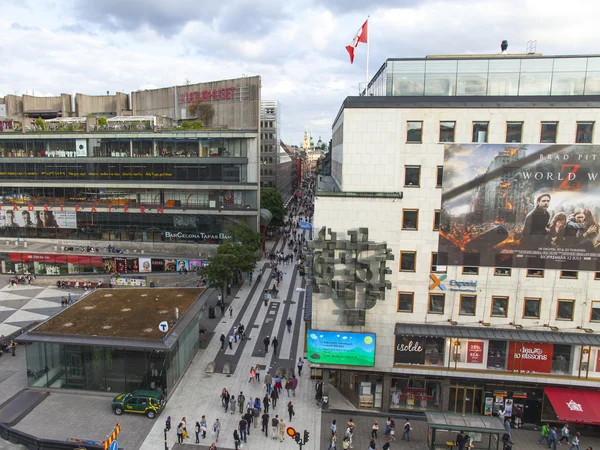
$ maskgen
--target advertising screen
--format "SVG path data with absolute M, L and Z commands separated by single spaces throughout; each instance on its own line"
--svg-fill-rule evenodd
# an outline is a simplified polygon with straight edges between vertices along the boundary
M 600 218 L 600 146 L 588 145 L 446 144 L 445 151 L 441 222 L 438 263 L 444 265 L 545 268 L 598 271 L 596 264 L 600 256 L 599 226 L 596 218 Z
M 371 333 L 361 333 L 322 331 L 308 329 L 307 343 L 307 359 L 312 362 L 327 364 L 362 366 L 374 366 L 375 362 L 375 355 L 376 335 Z
M 8 209 L 0 211 L 0 227 L 17 228 L 52 228 L 75 229 L 77 228 L 76 212 L 68 211 L 56 211 L 34 210 L 30 211 L 25 209 L 16 211 Z

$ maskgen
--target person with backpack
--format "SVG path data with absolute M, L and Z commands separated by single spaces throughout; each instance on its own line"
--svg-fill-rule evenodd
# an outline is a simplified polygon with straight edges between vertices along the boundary
M 279 419 L 277 414 L 276 416 L 271 419 L 272 437 L 272 439 L 277 439 L 278 430 L 279 424 Z
M 263 408 L 265 413 L 268 413 L 269 411 L 270 400 L 269 395 L 270 394 L 266 393 L 263 399 Z
M 569 429 L 568 424 L 564 424 L 564 425 L 561 429 L 561 436 L 558 442 L 560 443 L 558 444 L 562 444 L 563 440 L 565 440 L 567 445 L 569 444 Z
M 239 409 L 239 413 L 242 414 L 245 404 L 245 398 L 242 391 L 240 394 L 237 399 L 237 401 Z
M 277 407 L 276 406 L 277 401 L 279 397 L 278 391 L 277 389 L 273 389 L 271 392 L 271 399 L 273 408 Z
M 260 399 L 257 397 L 255 400 L 252 411 L 253 417 L 254 428 L 257 428 L 260 415 L 261 407 Z
M 556 450 L 557 440 L 557 436 L 556 429 L 555 427 L 551 427 L 549 434 L 548 443 L 548 449 L 551 449 Z
M 246 443 L 247 439 L 248 423 L 244 416 L 242 416 L 241 419 L 238 424 L 238 428 L 240 435 L 241 440 Z
M 261 431 L 265 433 L 265 437 L 268 437 L 269 416 L 270 415 L 266 412 L 262 414 L 261 420 L 261 424 L 262 426 Z
M 233 434 L 235 449 L 236 450 L 238 450 L 241 443 L 240 437 L 237 429 L 234 429 Z

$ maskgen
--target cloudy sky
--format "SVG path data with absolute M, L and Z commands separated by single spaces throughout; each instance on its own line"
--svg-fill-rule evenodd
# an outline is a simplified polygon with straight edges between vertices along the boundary
M 374 74 L 388 57 L 421 57 L 429 54 L 452 53 L 497 53 L 502 39 L 509 40 L 509 52 L 524 52 L 528 40 L 537 39 L 537 51 L 547 54 L 597 53 L 600 31 L 597 21 L 600 11 L 600 2 L 593 0 L 380 0 L 221 0 L 5 0 L 1 2 L 0 25 L 0 97 L 6 94 L 56 95 L 62 92 L 94 94 L 119 91 L 128 93 L 134 90 L 239 77 L 245 75 L 262 75 L 262 98 L 280 100 L 283 109 L 282 137 L 286 143 L 299 144 L 305 127 L 312 128 L 315 139 L 330 140 L 332 122 L 345 96 L 357 95 L 359 83 L 364 82 L 366 71 L 366 47 L 358 47 L 354 65 L 350 65 L 345 47 L 370 14 L 370 73 Z

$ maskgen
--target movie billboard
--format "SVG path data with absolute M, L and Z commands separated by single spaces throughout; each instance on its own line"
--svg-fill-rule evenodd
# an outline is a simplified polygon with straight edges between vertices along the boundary
M 76 212 L 70 211 L 61 211 L 29 210 L 25 209 L 17 210 L 8 209 L 0 211 L 0 228 L 52 228 L 75 229 L 77 228 Z
M 597 222 L 600 218 L 600 146 L 587 145 L 447 144 L 445 150 L 439 253 L 439 264 L 468 266 L 519 267 L 598 271 L 600 252 L 599 226 Z

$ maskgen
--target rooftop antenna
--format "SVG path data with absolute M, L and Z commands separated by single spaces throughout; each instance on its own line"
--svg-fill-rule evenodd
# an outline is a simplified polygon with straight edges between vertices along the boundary
M 507 40 L 503 40 L 501 43 L 501 53 L 506 55 L 508 46 L 508 42 Z
M 531 40 L 527 42 L 526 51 L 527 54 L 536 54 L 537 40 Z

